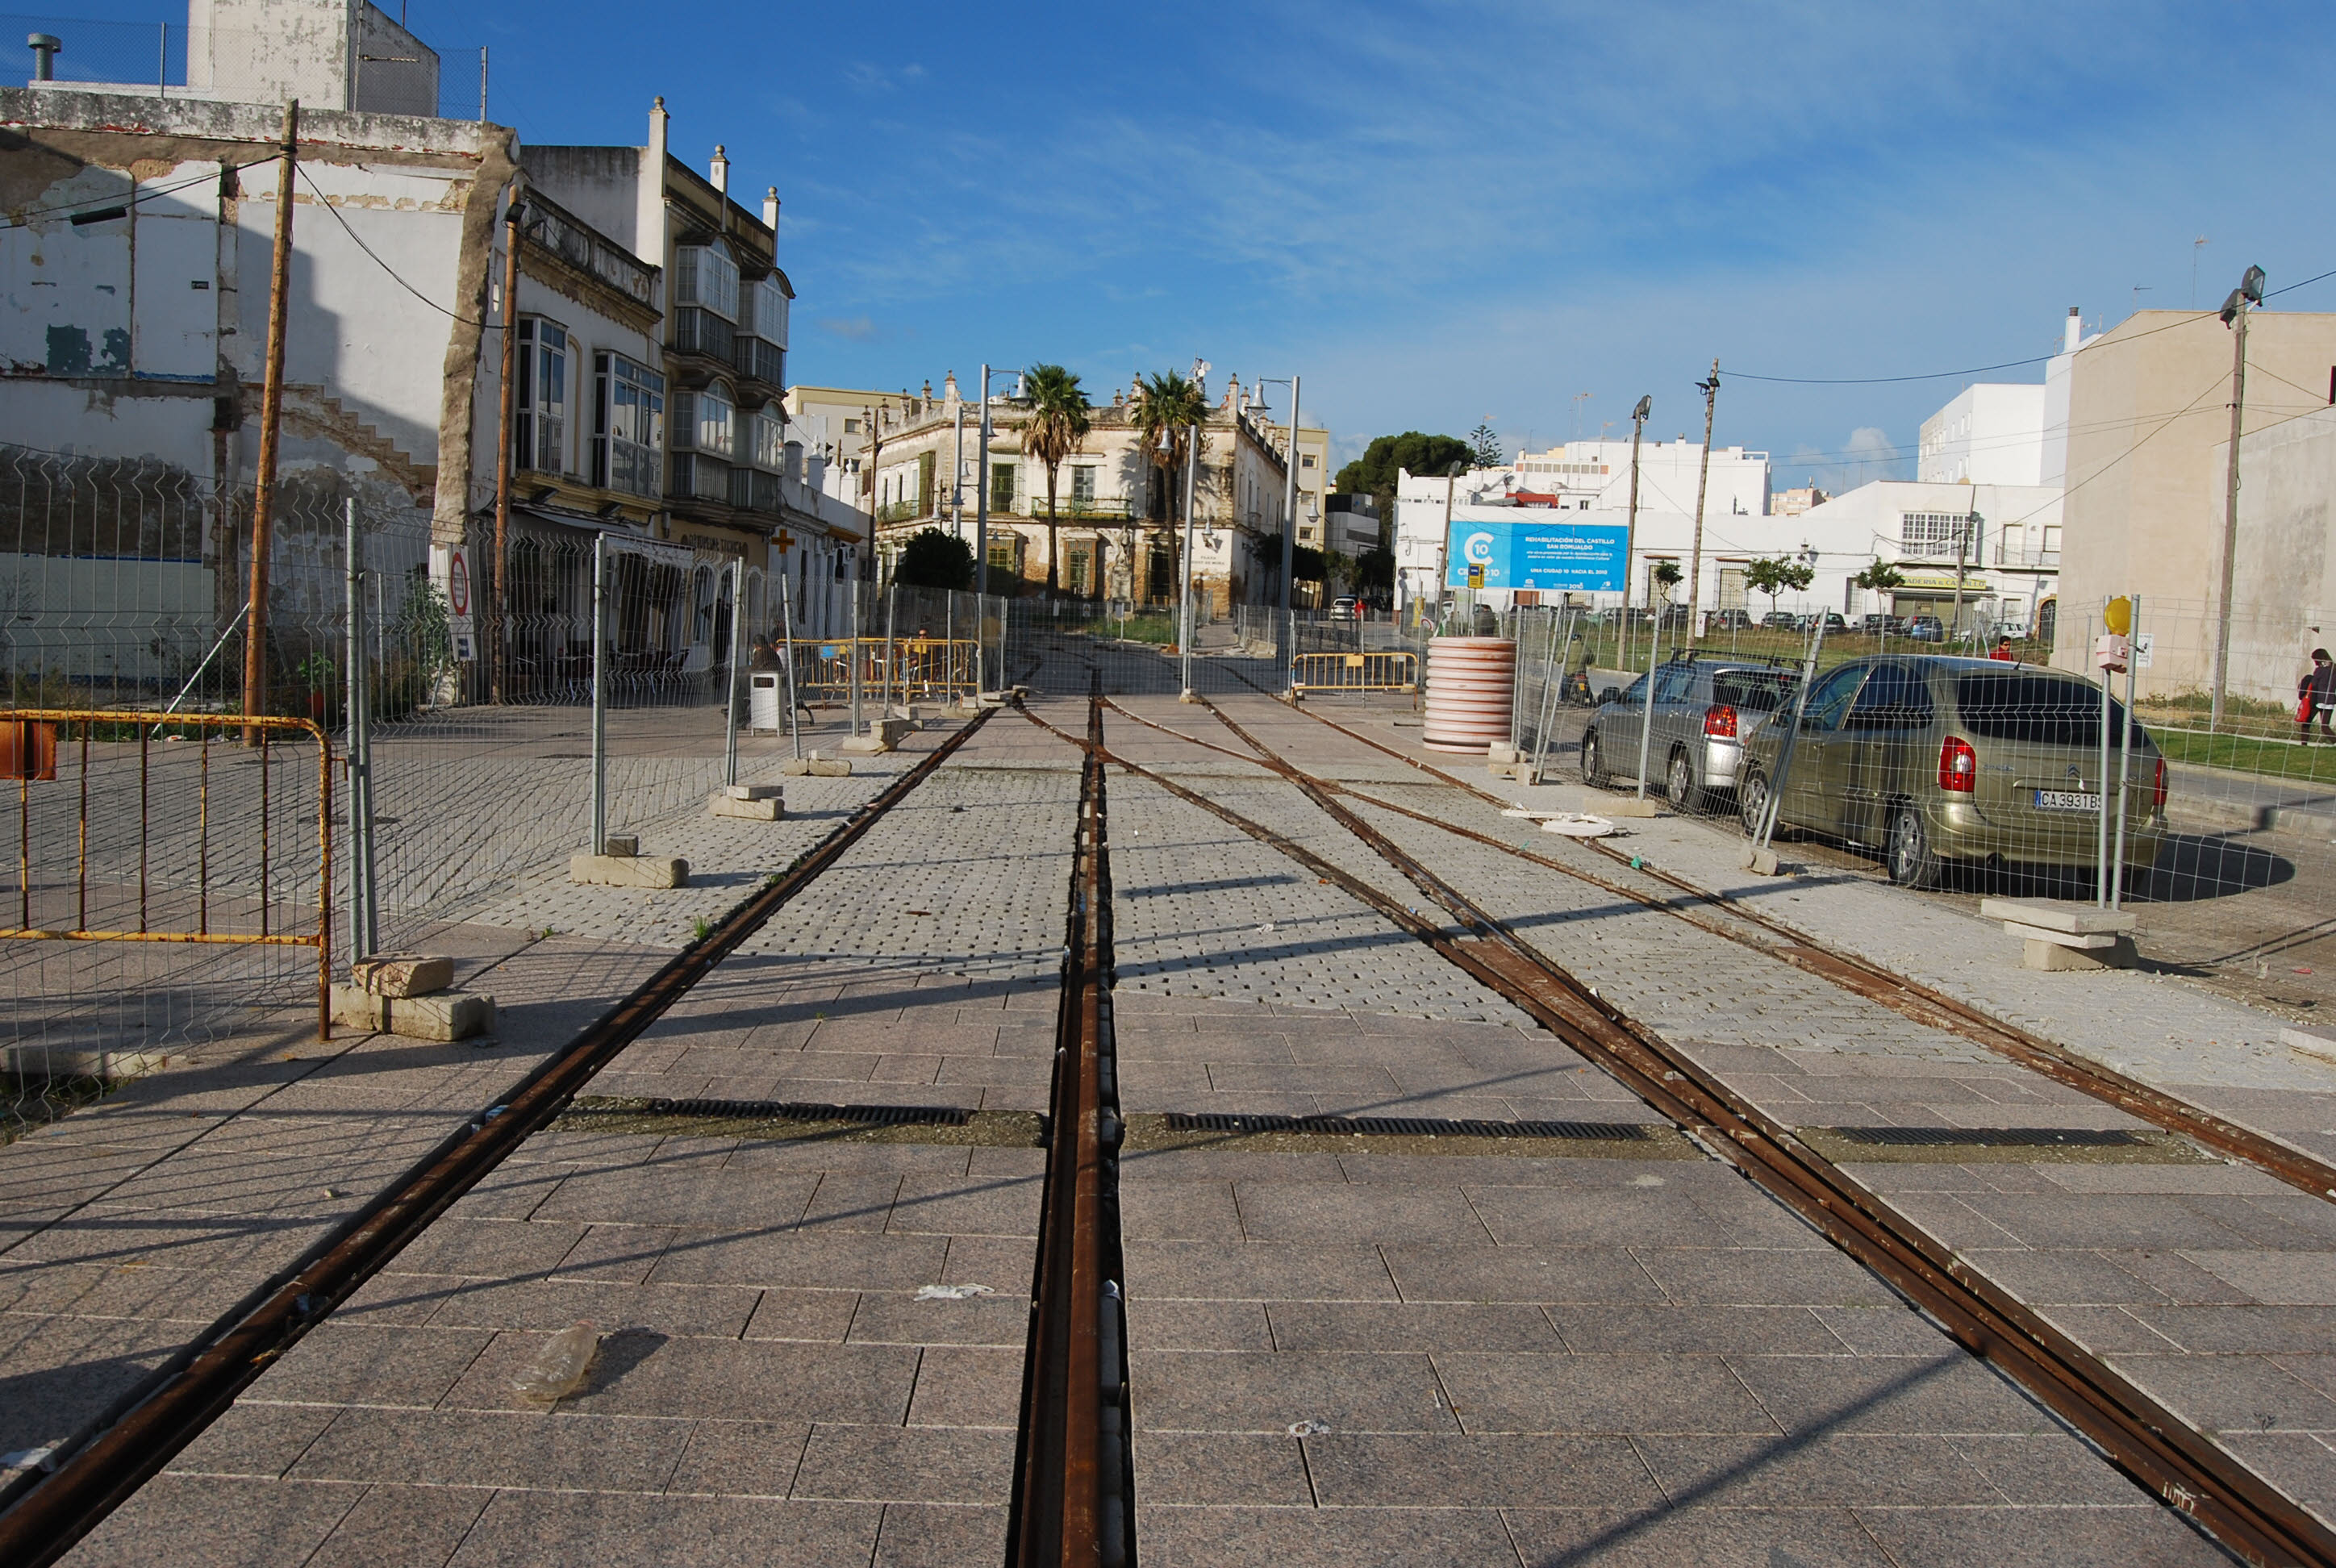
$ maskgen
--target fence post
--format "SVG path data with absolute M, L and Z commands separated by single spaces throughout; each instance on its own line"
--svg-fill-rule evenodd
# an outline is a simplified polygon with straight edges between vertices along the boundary
M 855 577 L 852 579 L 849 591 L 850 608 L 847 673 L 852 737 L 857 739 L 861 733 L 861 695 L 862 686 L 861 666 L 861 596 L 860 580 Z
M 2119 737 L 2120 765 L 2109 900 L 2111 909 L 2121 908 L 2125 845 L 2131 774 L 2131 749 L 2137 668 L 2137 643 L 2142 599 L 2139 595 L 2129 596 L 2127 678 L 2125 720 Z
M 1661 606 L 1658 605 L 1650 631 L 1646 693 L 1642 709 L 1642 722 L 1638 772 L 1637 798 L 1643 800 L 1647 797 L 1653 717 L 1660 643 Z M 1819 624 L 1821 628 L 1824 618 L 1820 616 Z
M 606 778 L 607 719 L 607 534 L 602 532 L 595 534 L 593 560 L 591 765 L 591 843 L 594 855 L 605 854 L 608 827 Z
M 731 568 L 733 601 L 725 713 L 725 784 L 737 784 L 740 684 L 743 657 L 742 642 L 745 617 L 745 563 L 743 556 L 734 560 Z
M 351 861 L 349 907 L 352 960 L 368 958 L 378 949 L 378 902 L 375 883 L 375 833 L 365 594 L 362 541 L 354 497 L 345 500 L 346 588 L 346 751 L 347 760 Z
M 894 671 L 896 656 L 897 583 L 888 586 L 885 648 L 884 678 L 881 716 L 889 719 L 893 712 L 895 681 Z
M 799 761 L 803 757 L 803 739 L 800 727 L 794 670 L 795 647 L 793 636 L 791 595 L 783 591 L 781 595 L 782 626 L 785 696 L 787 705 L 786 726 L 792 739 L 794 757 Z M 783 590 L 785 583 L 782 574 L 781 584 Z
M 1781 803 L 1806 706 L 1807 693 L 1813 685 L 1825 633 L 1825 620 L 1821 614 L 1816 620 L 1815 636 L 1806 660 L 1803 677 L 1795 697 L 1791 725 L 1781 745 L 1776 779 L 1772 782 L 1770 796 L 1757 841 L 1757 848 L 1769 848 L 1781 811 Z
M 2113 671 L 2095 660 L 2100 689 L 2100 714 L 2098 755 L 2099 803 L 2098 814 L 2098 853 L 2096 902 L 2101 908 L 2110 907 L 2112 894 L 2111 879 L 2112 846 L 2110 841 L 2111 812 L 2108 773 L 2110 755 Z M 2108 631 L 2106 609 L 2102 625 L 2105 635 Z

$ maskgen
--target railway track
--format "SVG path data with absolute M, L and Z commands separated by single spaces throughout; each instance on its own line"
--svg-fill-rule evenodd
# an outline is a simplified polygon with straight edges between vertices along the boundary
M 0 1496 L 0 1561 L 15 1568 L 39 1568 L 58 1559 L 221 1415 L 242 1391 L 568 1104 L 611 1060 L 784 906 L 834 864 L 883 817 L 939 770 L 991 716 L 985 710 L 732 911 L 709 931 L 479 1113 L 330 1233 L 212 1322 L 177 1354 L 58 1447 L 47 1468 L 25 1471 Z
M 1628 857 L 1595 841 L 1585 841 L 1593 852 L 1638 875 L 1675 890 L 1678 897 L 1667 898 L 1426 813 L 1355 787 L 1307 774 L 1263 748 L 1219 708 L 1201 699 L 1209 711 L 1253 750 L 1251 755 L 1219 746 L 1112 706 L 1124 716 L 1176 738 L 1306 784 L 1306 787 L 1344 796 L 1598 888 L 1750 950 L 1888 1008 L 1919 1024 L 1951 1033 L 2133 1116 L 2262 1170 L 2302 1193 L 2336 1202 L 2336 1164 L 2139 1081 L 1872 962 L 1826 948 L 1781 921 L 1651 867 L 1628 867 Z M 1494 794 L 1301 706 L 1307 716 L 1498 809 L 1509 803 Z
M 1026 710 L 1029 721 L 1210 813 L 1337 886 L 1525 1012 L 1582 1057 L 1599 1066 L 1709 1153 L 1753 1181 L 1921 1310 L 1961 1347 L 2002 1371 L 2102 1451 L 2121 1471 L 2248 1562 L 2269 1564 L 2336 1563 L 2336 1534 L 2178 1416 L 1994 1282 L 1969 1268 L 1946 1246 L 1653 1031 L 1634 1022 L 1338 801 L 1337 792 L 1289 765 L 1221 712 L 1218 717 L 1258 755 L 1245 759 L 1277 772 L 1418 889 L 1443 920 L 1427 918 L 1317 853 L 1158 772 L 1106 752 L 1097 737 L 1081 741 Z

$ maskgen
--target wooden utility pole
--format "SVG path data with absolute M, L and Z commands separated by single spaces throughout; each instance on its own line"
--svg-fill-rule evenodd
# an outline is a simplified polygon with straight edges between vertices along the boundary
M 511 479 L 516 432 L 517 326 L 519 261 L 524 209 L 515 184 L 506 209 L 506 250 L 501 314 L 504 336 L 501 346 L 500 414 L 501 437 L 497 457 L 492 590 L 486 641 L 491 699 L 499 703 L 503 699 L 506 657 L 505 637 L 508 611 L 507 582 Z
M 1717 392 L 1719 384 L 1718 363 L 1715 357 L 1709 378 L 1698 385 L 1706 393 L 1707 411 L 1706 428 L 1700 463 L 1689 574 L 1689 599 L 1688 620 L 1688 637 L 1690 641 L 1701 638 L 1698 621 L 1701 543 L 1703 540 L 1708 481 Z
M 292 233 L 298 114 L 297 99 L 286 103 L 283 116 L 274 257 L 271 275 L 268 342 L 253 514 L 243 706 L 246 717 L 264 716 L 268 707 L 268 616 L 273 492 L 277 472 Z M 242 732 L 245 745 L 257 745 L 262 732 L 248 726 Z
M 2225 705 L 2238 525 L 2241 443 L 2243 433 L 2244 385 L 2249 305 L 2262 303 L 2264 278 L 2260 267 L 2250 266 L 2240 286 L 2227 298 L 2220 315 L 2225 325 L 2234 328 L 2234 363 L 2231 398 L 2231 422 L 2226 472 L 2224 522 L 2220 556 L 2216 635 L 2212 671 L 2209 724 L 2210 734 L 2219 729 Z
M 1635 528 L 1640 499 L 1640 448 L 1644 424 L 1651 411 L 1651 395 L 1641 396 L 1632 414 L 1633 429 L 1631 467 L 1623 575 L 1621 633 L 1623 639 L 1623 667 L 1628 669 L 1629 632 L 1628 618 L 1631 599 L 1631 567 L 1635 552 Z

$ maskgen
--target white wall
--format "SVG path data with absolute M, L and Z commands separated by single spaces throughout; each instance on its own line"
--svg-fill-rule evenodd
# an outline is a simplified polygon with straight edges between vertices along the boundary
M 1964 389 L 1921 426 L 1917 477 L 1920 482 L 2026 485 L 2042 484 L 2047 399 L 2046 385 L 2020 384 L 1975 384 Z

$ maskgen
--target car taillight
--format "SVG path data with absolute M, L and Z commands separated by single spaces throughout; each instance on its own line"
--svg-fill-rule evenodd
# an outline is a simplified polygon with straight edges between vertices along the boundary
M 1704 734 L 1709 737 L 1735 738 L 1738 734 L 1737 711 L 1731 705 L 1720 704 L 1708 706 L 1704 721 Z
M 2168 777 L 2165 757 L 2161 756 L 2156 760 L 2153 796 L 2154 810 L 2162 811 L 2166 806 L 2168 796 Z
M 1942 790 L 1959 793 L 1972 793 L 1975 787 L 1976 760 L 1974 750 L 1961 738 L 1950 735 L 1942 742 L 1938 763 L 1937 782 Z

